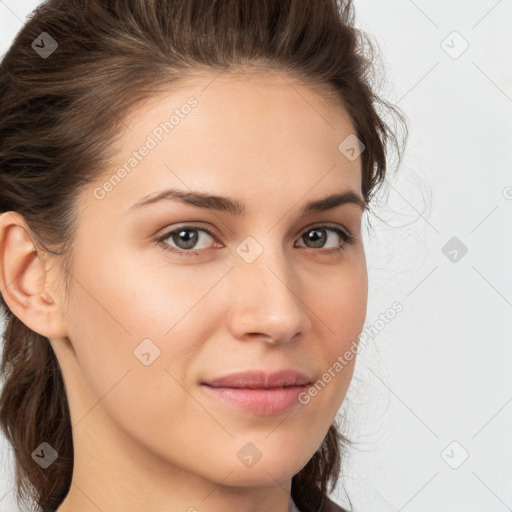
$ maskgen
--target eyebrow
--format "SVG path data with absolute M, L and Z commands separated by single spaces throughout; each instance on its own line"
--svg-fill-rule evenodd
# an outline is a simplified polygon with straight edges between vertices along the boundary
M 214 210 L 240 216 L 246 214 L 245 204 L 228 197 L 212 195 L 195 191 L 185 191 L 177 189 L 166 189 L 151 197 L 146 196 L 130 207 L 128 211 L 136 210 L 144 206 L 166 200 L 171 201 L 179 201 L 197 207 L 210 210 Z M 306 203 L 300 215 L 305 216 L 311 213 L 328 211 L 345 204 L 354 204 L 359 207 L 362 211 L 366 210 L 367 204 L 363 198 L 352 190 L 348 190 Z

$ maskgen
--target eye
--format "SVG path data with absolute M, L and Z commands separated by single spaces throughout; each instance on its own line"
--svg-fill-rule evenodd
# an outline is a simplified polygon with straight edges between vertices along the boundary
M 194 254 L 197 252 L 190 251 L 198 242 L 203 237 L 199 236 L 199 232 L 207 235 L 207 237 L 214 238 L 214 235 L 209 230 L 195 226 L 185 226 L 180 228 L 170 231 L 165 234 L 156 241 L 161 244 L 164 249 L 172 252 L 181 253 L 187 252 L 188 253 Z M 163 242 L 170 239 L 179 247 L 175 248 L 168 243 Z M 199 249 L 204 249 L 204 247 L 199 247 Z
M 182 256 L 191 256 L 199 254 L 203 250 L 208 248 L 208 237 L 216 241 L 215 237 L 209 230 L 196 226 L 191 225 L 178 228 L 167 232 L 155 241 L 164 249 Z M 307 244 L 311 244 L 309 248 L 316 249 L 322 249 L 329 239 L 333 239 L 335 245 L 327 250 L 319 251 L 324 254 L 332 254 L 339 253 L 344 250 L 345 244 L 351 244 L 356 240 L 354 236 L 336 225 L 335 226 L 324 224 L 318 226 L 307 228 L 299 238 L 299 240 L 304 240 Z M 200 236 L 200 234 L 206 235 L 206 246 L 200 247 L 195 247 L 205 236 Z M 169 243 L 169 239 L 176 245 L 175 247 Z M 341 239 L 342 243 L 337 242 L 336 239 Z M 327 234 L 331 232 L 331 237 Z
M 321 251 L 322 253 L 329 254 L 334 254 L 339 253 L 344 250 L 345 244 L 353 244 L 355 237 L 337 226 L 334 226 L 325 224 L 309 228 L 301 235 L 300 240 L 304 240 L 307 244 L 312 244 L 312 248 L 323 248 L 329 238 L 328 233 L 335 233 L 334 239 L 335 245 L 328 250 Z M 339 242 L 336 242 L 336 238 L 340 238 L 345 242 L 340 245 Z

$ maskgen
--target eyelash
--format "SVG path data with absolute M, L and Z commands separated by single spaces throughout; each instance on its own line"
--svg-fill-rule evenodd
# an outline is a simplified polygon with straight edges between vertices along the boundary
M 184 250 L 176 249 L 163 241 L 173 236 L 172 235 L 181 231 L 195 230 L 205 232 L 213 238 L 216 239 L 215 235 L 207 229 L 205 228 L 193 225 L 186 225 L 167 232 L 154 241 L 161 246 L 163 250 L 168 251 L 183 257 L 196 256 L 207 249 L 193 250 Z M 318 249 L 310 249 L 314 251 L 321 252 L 329 256 L 336 256 L 345 250 L 345 244 L 353 244 L 356 237 L 334 225 L 324 224 L 309 227 L 303 231 L 299 237 L 299 239 L 307 233 L 316 229 L 320 229 L 324 228 L 333 231 L 343 239 L 344 243 L 339 247 L 326 250 Z

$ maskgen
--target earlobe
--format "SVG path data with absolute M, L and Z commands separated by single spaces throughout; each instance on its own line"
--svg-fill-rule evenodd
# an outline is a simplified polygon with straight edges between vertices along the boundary
M 51 296 L 48 295 L 46 291 L 42 291 L 44 292 L 41 292 L 41 298 L 47 302 L 49 304 L 54 304 L 54 302 Z
M 30 234 L 31 231 L 22 215 L 16 212 L 5 212 L 0 215 L 0 285 L 4 300 L 12 312 L 28 327 L 35 332 L 47 337 L 64 337 L 67 333 L 61 317 L 61 313 L 52 296 L 45 288 L 46 276 L 45 266 L 36 249 Z

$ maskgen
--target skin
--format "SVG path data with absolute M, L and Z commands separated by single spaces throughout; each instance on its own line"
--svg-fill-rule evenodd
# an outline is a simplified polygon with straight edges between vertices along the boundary
M 361 195 L 361 160 L 348 161 L 337 146 L 355 130 L 344 108 L 318 91 L 271 72 L 256 76 L 232 75 L 192 77 L 159 93 L 130 113 L 113 163 L 101 179 L 82 190 L 76 201 L 80 216 L 75 240 L 71 295 L 65 301 L 58 261 L 37 250 L 25 219 L 13 211 L 0 216 L 1 286 L 9 308 L 31 329 L 49 338 L 61 366 L 71 411 L 75 455 L 72 487 L 58 512 L 134 511 L 243 512 L 287 512 L 292 476 L 300 471 L 320 446 L 345 397 L 353 372 L 355 357 L 310 402 L 278 415 L 255 415 L 206 395 L 200 381 L 247 369 L 297 369 L 318 380 L 362 331 L 367 307 L 367 271 L 361 231 L 363 211 L 354 203 L 299 218 L 304 203 L 349 189 Z M 103 200 L 95 197 L 93 192 L 141 146 L 154 128 L 193 95 L 199 103 Z M 245 204 L 246 216 L 202 209 L 176 201 L 165 201 L 128 212 L 133 203 L 169 187 L 227 196 Z M 213 237 L 199 230 L 196 255 L 185 257 L 164 250 L 155 238 L 186 223 L 212 230 Z M 322 223 L 332 223 L 356 237 L 350 245 L 334 232 L 326 229 L 324 245 L 315 246 L 302 235 Z M 160 355 L 147 367 L 133 354 L 137 346 L 148 337 L 160 350 Z M 255 239 L 264 252 L 249 264 L 235 250 L 248 235 Z M 244 466 L 236 454 L 249 441 L 263 454 L 253 467 Z M 187 250 L 177 238 L 168 237 L 165 242 L 177 249 Z M 326 249 L 344 246 L 340 254 L 326 255 Z

